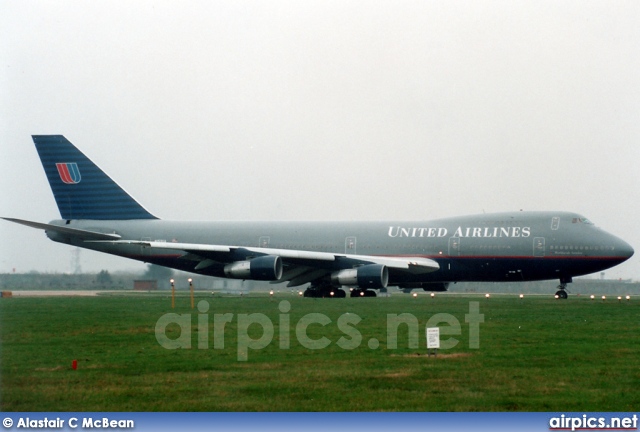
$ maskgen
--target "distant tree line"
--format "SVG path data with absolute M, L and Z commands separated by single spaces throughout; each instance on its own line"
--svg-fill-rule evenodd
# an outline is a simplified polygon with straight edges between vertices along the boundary
M 0 290 L 94 290 L 98 289 L 117 290 L 133 290 L 134 280 L 156 280 L 160 290 L 170 288 L 170 279 L 175 279 L 175 285 L 178 290 L 188 289 L 188 278 L 192 278 L 194 286 L 198 290 L 244 292 L 255 290 L 268 291 L 273 289 L 280 292 L 304 290 L 306 286 L 293 289 L 281 285 L 272 285 L 268 283 L 215 278 L 176 271 L 165 267 L 149 264 L 144 273 L 120 273 L 112 274 L 106 269 L 97 273 L 71 274 L 56 274 L 32 272 L 21 274 L 0 274 Z M 538 282 L 518 282 L 488 283 L 466 282 L 449 285 L 449 292 L 458 293 L 476 293 L 545 294 L 554 295 L 558 281 L 540 281 Z M 588 294 L 633 295 L 640 292 L 640 283 L 616 280 L 577 278 L 567 287 L 571 295 Z M 400 291 L 390 286 L 389 292 L 394 293 Z M 423 290 L 414 290 L 415 293 Z

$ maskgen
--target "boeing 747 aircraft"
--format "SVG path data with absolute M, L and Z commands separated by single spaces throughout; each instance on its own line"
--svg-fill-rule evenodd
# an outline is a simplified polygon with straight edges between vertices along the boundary
M 375 290 L 395 286 L 401 289 L 423 289 L 427 291 L 446 291 L 450 283 L 462 281 L 508 281 L 559 280 L 558 297 L 567 298 L 566 287 L 573 277 L 602 271 L 626 261 L 635 252 L 626 242 L 598 228 L 584 216 L 567 212 L 517 212 L 475 215 L 426 221 L 378 222 L 186 222 L 161 220 L 145 209 L 62 135 L 38 135 L 33 138 L 60 212 L 61 219 L 43 223 L 11 218 L 5 220 L 44 230 L 49 238 L 54 241 L 198 274 L 227 278 L 288 283 L 288 288 L 309 284 L 305 297 L 346 297 L 344 287 L 352 287 L 351 296 L 361 297 L 376 296 Z

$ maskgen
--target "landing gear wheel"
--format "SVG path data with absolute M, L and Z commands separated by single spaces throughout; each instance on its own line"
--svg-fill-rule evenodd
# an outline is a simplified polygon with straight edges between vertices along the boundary
M 350 297 L 361 297 L 361 293 L 362 291 L 358 289 L 352 289 L 350 293 Z
M 572 282 L 572 278 L 561 278 L 560 281 L 560 285 L 556 288 L 558 288 L 556 295 L 558 299 L 566 299 L 568 298 L 568 294 L 566 290 L 567 286 L 568 283 Z
M 315 298 L 342 298 L 346 297 L 346 293 L 341 289 L 336 288 L 329 286 L 313 286 L 306 289 L 303 294 L 304 297 Z
M 320 287 L 316 289 L 317 293 L 317 297 L 322 298 L 330 298 L 334 297 L 330 294 L 334 291 L 331 287 L 323 286 L 325 287 Z

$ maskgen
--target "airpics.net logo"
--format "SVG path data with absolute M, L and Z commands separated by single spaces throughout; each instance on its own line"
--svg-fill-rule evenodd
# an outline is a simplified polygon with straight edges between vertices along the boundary
M 211 338 L 213 342 L 213 349 L 220 350 L 225 349 L 226 326 L 230 323 L 236 324 L 237 361 L 247 361 L 251 350 L 261 350 L 273 343 L 275 338 L 279 349 L 290 350 L 292 335 L 302 347 L 311 350 L 325 349 L 334 344 L 342 349 L 353 350 L 360 347 L 365 340 L 357 325 L 363 320 L 356 313 L 344 313 L 334 321 L 323 313 L 308 313 L 295 322 L 291 320 L 291 302 L 284 300 L 279 302 L 278 329 L 277 337 L 275 333 L 276 327 L 271 318 L 262 313 L 242 314 L 224 313 L 209 315 L 210 304 L 205 300 L 201 300 L 197 306 L 198 312 L 195 316 L 198 349 L 209 349 Z M 439 328 L 439 349 L 444 350 L 453 348 L 461 342 L 455 337 L 467 332 L 469 349 L 480 349 L 480 324 L 484 322 L 484 315 L 480 313 L 479 302 L 469 302 L 469 313 L 464 315 L 464 327 L 456 316 L 448 313 L 437 313 L 428 318 L 421 337 L 419 319 L 411 313 L 387 314 L 386 321 L 386 349 L 398 349 L 399 333 L 407 335 L 407 345 L 409 349 L 418 349 L 425 344 L 426 328 Z M 158 319 L 155 326 L 155 334 L 158 342 L 164 349 L 192 349 L 194 314 L 166 313 Z M 335 324 L 342 335 L 334 341 L 325 336 L 318 337 L 317 325 L 323 328 Z M 374 350 L 380 347 L 381 341 L 376 338 L 369 338 L 366 342 L 368 348 Z M 167 335 L 169 326 L 179 328 L 179 336 L 172 338 Z M 314 325 L 313 338 L 309 335 L 308 329 Z M 210 334 L 210 323 L 213 323 L 213 334 Z
M 556 431 L 563 430 L 561 431 L 594 430 L 613 430 L 632 431 L 638 429 L 638 416 L 635 414 L 631 416 L 623 417 L 603 417 L 589 416 L 585 414 L 581 416 L 568 416 L 563 414 L 558 417 L 552 417 L 549 421 L 549 430 Z

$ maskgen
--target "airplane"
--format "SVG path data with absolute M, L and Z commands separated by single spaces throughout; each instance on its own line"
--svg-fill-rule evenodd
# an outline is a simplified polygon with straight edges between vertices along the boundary
M 332 222 L 194 222 L 162 220 L 149 212 L 62 135 L 33 135 L 33 139 L 62 218 L 45 223 L 7 217 L 2 219 L 42 230 L 53 241 L 202 275 L 277 283 L 287 282 L 289 288 L 307 285 L 304 297 L 346 297 L 345 287 L 350 287 L 350 297 L 376 297 L 376 291 L 394 286 L 404 290 L 446 291 L 451 283 L 473 281 L 482 282 L 560 280 L 556 298 L 567 299 L 567 285 L 574 277 L 602 271 L 628 260 L 634 253 L 633 248 L 623 240 L 596 227 L 591 221 L 579 214 L 560 211 L 524 211 L 474 215 L 426 221 Z

